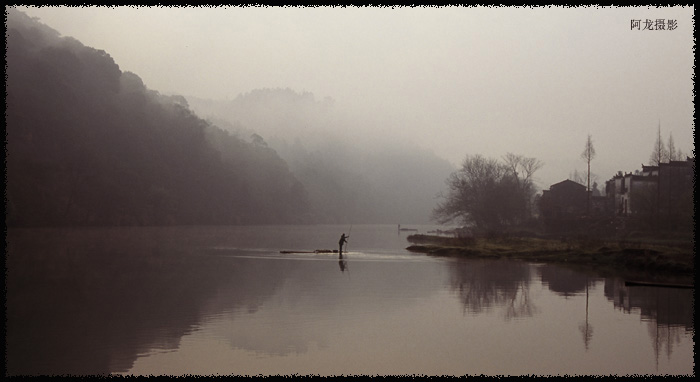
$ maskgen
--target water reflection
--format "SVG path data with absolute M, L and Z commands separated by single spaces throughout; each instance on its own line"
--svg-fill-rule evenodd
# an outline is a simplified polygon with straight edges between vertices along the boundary
M 596 356 L 608 350 L 594 347 L 594 322 L 598 344 L 622 315 L 641 318 L 659 364 L 688 342 L 688 332 L 693 332 L 693 290 L 625 286 L 622 278 L 607 277 L 555 266 L 491 260 L 444 260 L 393 254 L 387 243 L 379 255 L 369 256 L 357 242 L 358 252 L 350 255 L 316 254 L 289 259 L 265 248 L 309 248 L 322 230 L 333 240 L 335 228 L 252 229 L 245 226 L 239 229 L 171 228 L 56 230 L 17 230 L 8 232 L 7 264 L 7 372 L 11 375 L 64 374 L 97 375 L 132 371 L 138 361 L 164 354 L 178 354 L 196 338 L 196 352 L 183 359 L 194 365 L 212 355 L 209 349 L 247 354 L 270 362 L 272 370 L 283 370 L 284 360 L 309 358 L 311 365 L 357 358 L 365 361 L 339 366 L 340 370 L 383 372 L 395 370 L 381 365 L 426 365 L 425 371 L 479 372 L 486 365 L 479 358 L 484 349 L 494 357 L 509 350 L 500 347 L 500 330 L 513 335 L 513 328 L 524 323 L 546 326 L 568 313 L 572 302 L 581 309 L 566 317 L 572 324 L 565 329 L 583 340 L 584 346 L 561 345 L 564 353 L 582 357 L 583 346 Z M 529 371 L 533 361 L 527 357 L 538 343 L 518 343 L 509 339 L 510 365 L 519 365 L 515 372 Z M 281 245 L 264 239 L 280 235 L 287 238 Z M 558 356 L 544 352 L 535 356 L 544 360 Z M 373 240 L 379 242 L 381 234 L 367 229 Z M 230 372 L 231 362 L 224 362 L 220 372 Z M 395 238 L 395 226 L 389 226 L 386 236 Z M 355 239 L 361 238 L 364 227 L 356 227 Z M 370 361 L 377 364 L 376 369 L 361 369 Z M 503 317 L 498 324 L 482 317 Z M 482 343 L 477 351 L 470 345 L 474 340 Z
M 595 282 L 597 278 L 592 278 L 589 274 L 580 270 L 576 270 L 556 265 L 546 264 L 538 267 L 538 273 L 541 280 L 551 291 L 566 298 L 577 295 L 588 290 Z
M 615 307 L 629 313 L 638 310 L 644 319 L 656 321 L 663 326 L 679 327 L 688 331 L 693 331 L 693 311 L 694 289 L 666 288 L 643 286 L 626 287 L 623 280 L 610 278 L 605 280 L 605 296 L 613 303 Z
M 614 304 L 615 308 L 623 311 L 628 314 L 638 312 L 647 326 L 649 335 L 651 337 L 657 364 L 658 364 L 660 355 L 664 354 L 670 358 L 673 348 L 681 343 L 685 333 L 694 333 L 694 289 L 667 288 L 648 286 L 637 286 L 629 287 L 624 285 L 624 280 L 614 279 L 606 279 L 604 289 L 605 296 Z
M 246 269 L 231 268 L 224 259 L 213 256 L 203 256 L 182 243 L 182 239 L 161 230 L 76 230 L 15 231 L 8 235 L 7 278 L 7 370 L 9 374 L 59 374 L 96 375 L 128 370 L 138 355 L 154 349 L 177 349 L 181 337 L 197 327 L 202 304 L 224 283 L 234 278 L 246 279 L 255 271 L 255 264 Z M 255 296 L 273 292 L 278 279 L 271 278 L 255 288 Z M 256 305 L 245 292 L 239 291 L 241 299 L 234 304 L 252 306 Z
M 339 253 L 339 262 L 338 262 L 341 272 L 344 272 L 347 268 L 347 261 L 343 259 L 343 257 L 342 253 Z
M 567 299 L 585 292 L 585 318 L 579 323 L 579 327 L 583 340 L 585 349 L 588 350 L 593 336 L 593 327 L 589 319 L 589 295 L 590 289 L 595 283 L 598 278 L 593 277 L 587 272 L 580 270 L 576 270 L 555 265 L 549 265 L 545 264 L 538 267 L 539 276 L 543 284 L 547 285 L 551 291 Z
M 352 290 L 335 281 L 337 270 L 330 274 L 329 261 L 266 260 L 250 249 L 242 250 L 208 241 L 212 234 L 200 229 L 117 228 L 111 229 L 59 230 L 14 230 L 8 234 L 7 281 L 7 370 L 9 375 L 103 375 L 130 371 L 138 357 L 160 351 L 173 351 L 180 348 L 182 339 L 216 318 L 224 318 L 217 336 L 230 339 L 230 346 L 269 355 L 305 352 L 311 343 L 323 344 L 330 329 L 322 324 L 313 327 L 292 317 L 317 316 L 323 322 L 333 323 L 341 317 L 363 316 L 363 310 L 347 312 L 344 307 L 355 304 L 371 311 L 396 309 L 388 300 L 400 306 L 405 295 L 426 297 L 435 288 L 426 286 L 425 271 L 418 265 L 409 264 L 397 272 L 391 272 L 393 264 L 380 262 L 362 265 Z M 349 275 L 347 257 L 337 259 L 341 272 Z M 245 240 L 256 241 L 246 235 Z
M 684 332 L 694 331 L 693 320 L 693 295 L 690 289 L 657 288 L 653 287 L 626 287 L 623 278 L 609 277 L 605 278 L 597 277 L 589 270 L 568 268 L 557 265 L 534 265 L 522 262 L 517 262 L 486 260 L 455 261 L 450 268 L 450 284 L 460 300 L 465 314 L 476 315 L 484 313 L 490 310 L 499 309 L 500 315 L 506 320 L 531 317 L 539 313 L 540 309 L 531 295 L 533 277 L 538 276 L 543 286 L 555 294 L 567 299 L 583 297 L 581 308 L 581 318 L 578 327 L 585 350 L 589 350 L 595 332 L 590 311 L 591 290 L 598 284 L 604 284 L 604 295 L 613 303 L 614 307 L 628 314 L 640 313 L 642 318 L 647 324 L 656 357 L 664 350 L 669 358 L 674 346 L 685 340 Z
M 585 347 L 586 350 L 588 350 L 593 334 L 593 330 L 592 326 L 589 321 L 589 285 L 587 281 L 586 286 L 586 300 L 585 317 L 585 321 L 580 324 L 579 329 L 582 333 Z
M 537 312 L 537 308 L 529 296 L 530 284 L 532 278 L 530 265 L 526 263 L 508 261 L 479 260 L 475 261 L 462 261 L 454 263 L 450 268 L 452 289 L 457 292 L 462 304 L 465 313 L 478 314 L 494 307 L 505 307 L 503 314 L 505 319 L 529 317 Z

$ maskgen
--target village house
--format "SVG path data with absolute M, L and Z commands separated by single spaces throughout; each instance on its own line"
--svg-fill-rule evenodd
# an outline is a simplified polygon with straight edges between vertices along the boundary
M 550 186 L 549 190 L 543 190 L 540 200 L 540 212 L 545 221 L 566 220 L 575 219 L 586 214 L 588 205 L 588 200 L 585 186 L 568 179 Z
M 694 207 L 693 203 L 695 158 L 687 158 L 686 161 L 671 161 L 668 163 L 661 163 L 659 167 L 659 185 L 661 198 L 660 199 L 660 210 L 669 214 L 692 214 Z
M 655 166 L 642 165 L 640 170 L 627 173 L 619 172 L 605 184 L 604 195 L 596 195 L 591 191 L 590 199 L 585 186 L 572 180 L 567 180 L 551 185 L 549 189 L 543 191 L 539 201 L 540 215 L 549 231 L 563 231 L 580 228 L 586 218 L 616 217 L 623 218 L 633 218 L 644 224 L 664 227 L 671 230 L 686 229 L 693 219 L 693 195 L 694 185 L 693 181 L 695 161 L 693 157 L 682 161 L 672 161 Z
M 645 169 L 641 172 L 623 174 L 620 172 L 610 180 L 606 182 L 606 196 L 611 202 L 613 213 L 618 216 L 629 216 L 635 213 L 639 213 L 650 208 L 648 203 L 652 203 L 655 192 L 655 188 L 658 178 L 658 167 L 653 166 L 643 166 Z
M 544 190 L 540 198 L 539 203 L 540 215 L 548 231 L 553 232 L 563 232 L 580 229 L 586 217 L 603 215 L 610 210 L 606 196 L 593 195 L 593 191 L 587 191 L 586 186 L 568 179 L 550 186 L 549 190 Z
M 606 183 L 606 194 L 608 199 L 612 201 L 613 211 L 616 216 L 634 216 L 655 214 L 657 217 L 662 216 L 669 218 L 691 213 L 693 209 L 692 199 L 694 166 L 695 162 L 694 158 L 688 158 L 684 161 L 671 161 L 667 163 L 661 163 L 657 166 L 650 166 L 642 165 L 642 170 L 624 174 L 620 172 Z
M 544 190 L 540 200 L 540 213 L 546 219 L 555 220 L 564 219 L 579 218 L 583 216 L 597 216 L 609 213 L 611 209 L 607 196 L 601 196 L 595 187 L 588 193 L 585 186 L 572 180 L 565 180 L 551 186 L 549 190 Z M 590 207 L 588 195 L 590 192 Z

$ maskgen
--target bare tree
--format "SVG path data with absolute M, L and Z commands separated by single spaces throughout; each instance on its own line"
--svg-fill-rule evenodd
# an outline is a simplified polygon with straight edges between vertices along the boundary
M 506 164 L 514 176 L 518 179 L 519 183 L 527 183 L 532 182 L 534 173 L 543 166 L 543 163 L 539 160 L 533 157 L 527 157 L 517 154 L 507 153 L 503 158 Z
M 590 213 L 591 202 L 590 198 L 591 194 L 591 178 L 590 165 L 592 161 L 596 154 L 593 144 L 591 134 L 588 135 L 584 151 L 582 152 L 581 156 L 587 163 L 587 183 L 588 205 L 588 212 Z
M 660 166 L 660 164 L 669 160 L 669 152 L 664 144 L 661 134 L 660 127 L 660 122 L 657 129 L 657 138 L 655 143 L 653 149 L 652 153 L 650 157 L 650 164 L 654 166 Z M 656 200 L 654 201 L 655 219 L 654 218 L 655 223 L 659 223 L 658 222 L 660 211 L 660 188 L 657 183 L 656 190 Z
M 502 158 L 515 180 L 516 184 L 522 192 L 522 196 L 526 198 L 525 205 L 527 209 L 527 214 L 531 212 L 533 199 L 536 192 L 534 188 L 534 173 L 543 166 L 543 162 L 533 157 L 527 157 L 517 154 L 508 153 Z
M 675 144 L 671 133 L 669 133 L 668 146 L 668 150 L 669 161 L 677 160 L 676 159 L 676 153 Z
M 652 153 L 650 157 L 650 165 L 655 166 L 659 166 L 659 164 L 668 161 L 669 153 L 664 144 L 662 137 L 661 136 L 660 125 L 659 123 L 657 135 L 657 139 L 654 145 Z
M 482 232 L 497 232 L 507 227 L 519 224 L 529 217 L 530 210 L 529 206 L 533 187 L 532 180 L 534 173 L 543 164 L 535 159 L 510 154 L 505 157 L 505 163 L 479 155 L 467 156 L 460 169 L 450 175 L 446 182 L 448 187 L 447 194 L 442 196 L 442 200 L 433 211 L 433 219 L 441 223 L 456 221 Z
M 672 161 L 679 161 L 683 160 L 683 155 L 684 155 L 680 149 L 676 149 L 672 134 L 670 132 L 668 142 L 668 158 L 669 162 Z

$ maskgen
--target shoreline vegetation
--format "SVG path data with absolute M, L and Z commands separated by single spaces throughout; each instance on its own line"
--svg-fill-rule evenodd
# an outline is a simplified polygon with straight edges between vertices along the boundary
M 412 244 L 405 249 L 413 252 L 424 253 L 431 256 L 442 256 L 499 259 L 509 259 L 540 263 L 555 263 L 596 268 L 600 270 L 615 271 L 638 275 L 644 274 L 646 279 L 673 276 L 693 285 L 694 265 L 694 240 L 659 240 L 649 239 L 629 240 L 613 240 L 582 238 L 562 238 L 540 237 L 531 235 L 519 236 L 514 235 L 491 237 L 453 237 L 430 234 L 413 234 L 406 238 Z

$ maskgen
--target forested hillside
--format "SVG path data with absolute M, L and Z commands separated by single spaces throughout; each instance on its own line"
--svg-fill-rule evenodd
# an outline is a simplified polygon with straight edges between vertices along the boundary
M 6 8 L 7 73 L 6 88 L 6 223 L 10 226 L 210 224 L 288 223 L 308 221 L 308 201 L 304 187 L 291 173 L 282 159 L 261 141 L 249 142 L 208 123 L 194 114 L 183 97 L 162 95 L 147 88 L 136 74 L 122 71 L 108 53 L 85 46 L 75 39 L 60 36 L 58 32 L 11 8 Z
M 357 115 L 343 110 L 343 106 L 328 97 L 319 100 L 311 93 L 278 88 L 272 89 L 255 89 L 226 102 L 187 97 L 190 106 L 199 115 L 236 134 L 246 137 L 254 134 L 261 138 L 285 160 L 294 174 L 306 186 L 315 222 L 338 223 L 358 222 L 369 223 L 427 223 L 437 202 L 436 196 L 445 187 L 445 180 L 454 169 L 450 163 L 429 151 L 420 149 L 413 143 L 410 135 L 387 136 L 380 125 L 370 117 Z

